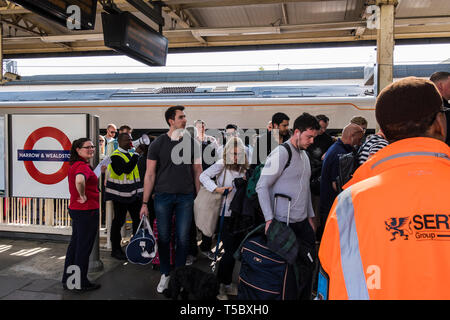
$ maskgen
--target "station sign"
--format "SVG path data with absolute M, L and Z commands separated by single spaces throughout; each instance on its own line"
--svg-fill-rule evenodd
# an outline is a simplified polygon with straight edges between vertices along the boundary
M 15 114 L 10 116 L 10 133 L 11 147 L 10 151 L 11 185 L 11 196 L 18 197 L 61 198 L 70 198 L 67 177 L 69 166 L 71 143 L 76 139 L 88 136 L 87 114 Z

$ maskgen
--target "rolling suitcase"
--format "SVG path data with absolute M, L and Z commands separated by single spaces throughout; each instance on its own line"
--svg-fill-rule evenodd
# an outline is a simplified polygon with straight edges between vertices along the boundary
M 237 254 L 241 263 L 241 267 L 239 277 L 238 293 L 237 300 L 290 300 L 298 298 L 298 293 L 297 284 L 294 267 L 279 255 L 268 248 L 266 237 L 264 233 L 265 227 L 263 223 L 247 236 L 243 241 Z M 277 194 L 275 196 L 274 210 L 276 208 L 277 198 L 282 197 L 288 199 L 289 203 L 288 205 L 287 224 L 289 224 L 291 198 L 285 195 Z

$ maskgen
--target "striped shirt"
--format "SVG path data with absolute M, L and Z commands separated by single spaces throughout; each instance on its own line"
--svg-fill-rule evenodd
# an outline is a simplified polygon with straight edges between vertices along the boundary
M 381 149 L 388 145 L 388 141 L 383 138 L 382 136 L 375 134 L 370 136 L 369 136 L 364 143 L 360 148 L 358 151 L 358 160 L 360 165 L 367 161 L 370 156 L 371 156 Z

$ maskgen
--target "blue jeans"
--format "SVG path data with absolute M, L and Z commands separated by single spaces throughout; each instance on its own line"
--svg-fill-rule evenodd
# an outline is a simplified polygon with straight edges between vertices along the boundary
M 158 248 L 160 263 L 160 273 L 168 276 L 170 272 L 170 237 L 172 225 L 172 216 L 175 212 L 175 232 L 176 236 L 175 267 L 183 266 L 185 265 L 190 243 L 190 230 L 193 217 L 194 194 L 181 194 L 155 193 L 154 204 L 155 212 L 157 221 L 158 241 Z

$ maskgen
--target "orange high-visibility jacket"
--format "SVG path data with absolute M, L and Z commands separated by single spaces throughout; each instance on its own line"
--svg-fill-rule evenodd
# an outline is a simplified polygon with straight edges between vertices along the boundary
M 322 268 L 329 276 L 328 299 L 450 299 L 450 148 L 444 143 L 436 139 L 428 138 L 411 138 L 398 141 L 380 150 L 356 171 L 353 178 L 335 201 L 328 217 L 319 250 L 319 257 Z

